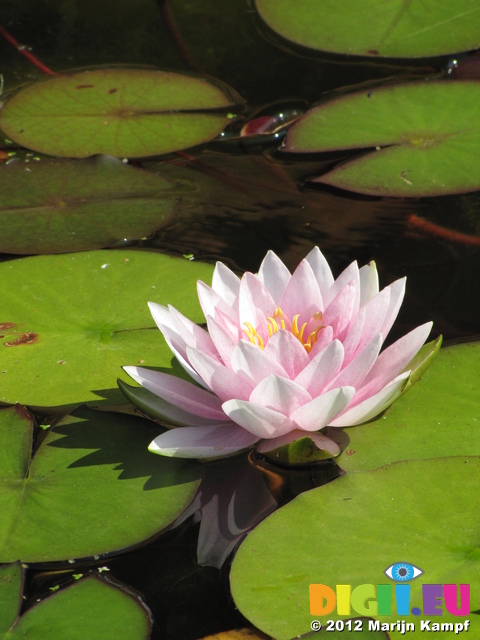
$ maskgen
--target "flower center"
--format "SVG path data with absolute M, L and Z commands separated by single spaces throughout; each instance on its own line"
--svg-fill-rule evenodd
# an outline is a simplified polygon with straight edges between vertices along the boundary
M 273 317 L 267 317 L 267 331 L 263 331 L 264 339 L 251 323 L 245 321 L 243 331 L 251 343 L 256 345 L 263 349 L 268 338 L 281 329 L 289 331 L 299 340 L 308 354 L 316 342 L 320 331 L 325 326 L 322 322 L 322 313 L 319 311 L 314 314 L 308 322 L 305 322 L 299 329 L 298 322 L 300 314 L 294 315 L 291 322 L 283 312 L 279 306 L 274 311 Z M 305 333 L 308 333 L 308 337 L 304 337 Z

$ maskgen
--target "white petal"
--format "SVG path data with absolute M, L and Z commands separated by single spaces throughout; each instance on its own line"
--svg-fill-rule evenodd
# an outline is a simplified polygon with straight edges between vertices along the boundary
M 238 295 L 240 283 L 240 279 L 227 266 L 220 262 L 217 262 L 214 271 L 212 279 L 212 288 L 231 308 L 236 308 L 238 301 Z
M 308 437 L 312 439 L 315 444 L 319 449 L 327 451 L 336 457 L 340 452 L 340 446 L 321 432 L 307 432 L 297 429 L 282 436 L 274 438 L 260 440 L 256 447 L 257 451 L 261 453 L 268 453 L 280 447 L 291 443 L 301 438 Z
M 240 340 L 232 352 L 231 361 L 231 368 L 247 380 L 251 381 L 255 385 L 269 375 L 274 374 L 285 377 L 288 377 L 287 373 L 281 364 L 280 364 L 271 356 L 259 347 L 246 340 Z
M 379 292 L 379 287 L 378 274 L 375 262 L 371 261 L 368 265 L 363 266 L 359 271 L 360 283 L 360 308 L 365 304 Z
M 294 429 L 296 427 L 290 419 L 280 413 L 253 403 L 239 400 L 231 400 L 226 402 L 222 406 L 223 410 L 233 421 L 260 438 L 269 438 L 282 435 Z
M 316 355 L 299 375 L 295 378 L 295 382 L 304 387 L 313 398 L 321 394 L 326 385 L 340 372 L 344 358 L 344 349 L 342 345 L 338 340 L 334 340 L 324 349 Z
M 290 416 L 296 409 L 311 401 L 311 396 L 299 385 L 287 378 L 274 375 L 270 375 L 262 380 L 254 389 L 249 399 L 253 403 L 260 405 L 281 413 L 286 416 Z
M 289 378 L 294 379 L 308 364 L 310 359 L 305 349 L 299 340 L 293 334 L 288 331 L 280 329 L 270 337 L 264 350 L 264 352 L 276 360 L 285 370 Z
M 123 368 L 127 373 L 142 386 L 170 403 L 188 412 L 199 416 L 216 420 L 225 421 L 225 416 L 221 408 L 221 401 L 215 395 L 188 382 L 178 377 L 161 372 L 139 367 L 128 366 Z
M 238 375 L 233 371 L 201 351 L 192 349 L 187 346 L 187 354 L 191 363 L 210 389 L 223 401 L 234 398 L 243 399 L 248 400 L 254 386 Z
M 381 334 L 377 334 L 366 347 L 355 356 L 327 386 L 325 390 L 347 385 L 357 388 L 361 385 L 373 366 L 378 356 L 383 340 Z
M 347 409 L 342 415 L 330 422 L 328 426 L 343 427 L 354 426 L 368 421 L 374 418 L 383 411 L 399 397 L 402 392 L 411 372 L 406 372 L 401 374 L 379 392 L 357 405 L 351 409 Z
M 230 455 L 249 447 L 259 440 L 258 438 L 240 427 L 231 424 L 227 426 L 195 427 L 187 427 L 170 430 L 154 439 L 148 448 L 153 453 L 170 457 L 189 458 L 213 458 Z
M 319 287 L 311 266 L 306 260 L 302 260 L 296 269 L 288 283 L 281 301 L 280 308 L 291 321 L 296 314 L 300 315 L 299 321 L 300 327 L 304 322 L 308 322 L 313 315 L 318 312 L 323 310 L 324 306 Z
M 328 425 L 348 404 L 354 395 L 355 389 L 349 385 L 341 388 L 332 390 L 319 396 L 298 409 L 290 416 L 298 428 L 307 431 L 317 431 Z
M 327 261 L 321 252 L 318 247 L 314 247 L 308 254 L 305 259 L 311 266 L 323 298 L 324 298 L 326 293 L 334 283 L 334 279 L 331 270 Z
M 369 395 L 373 395 L 379 391 L 388 383 L 396 377 L 410 362 L 419 350 L 426 340 L 431 330 L 433 323 L 429 322 L 416 328 L 398 340 L 384 351 L 380 354 L 370 372 L 357 390 L 355 402 L 358 396 L 362 401 Z
M 274 301 L 276 306 L 279 306 L 286 287 L 291 277 L 290 272 L 278 256 L 272 251 L 268 251 L 259 269 L 258 276 L 270 293 Z

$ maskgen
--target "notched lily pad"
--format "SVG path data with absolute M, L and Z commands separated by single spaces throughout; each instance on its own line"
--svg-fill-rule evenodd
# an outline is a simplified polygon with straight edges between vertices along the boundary
M 480 576 L 478 488 L 480 457 L 460 457 L 399 462 L 371 472 L 346 474 L 327 485 L 304 493 L 268 517 L 247 536 L 235 556 L 230 575 L 232 595 L 239 610 L 251 623 L 278 640 L 289 640 L 309 631 L 312 620 L 336 620 L 357 615 L 368 616 L 384 623 L 393 623 L 402 618 L 397 615 L 394 583 L 383 572 L 397 562 L 411 563 L 425 574 L 409 582 L 411 591 L 409 608 L 420 608 L 420 615 L 404 618 L 416 626 L 406 634 L 415 640 L 421 640 L 426 631 L 421 631 L 420 620 L 431 618 L 426 612 L 427 600 L 422 601 L 422 584 L 470 584 L 470 631 L 476 638 L 480 630 L 480 618 L 472 613 L 477 609 L 480 595 Z M 392 584 L 390 611 L 375 612 L 376 596 L 357 603 L 354 609 L 341 615 L 335 609 L 326 616 L 310 615 L 309 584 L 324 584 L 335 590 L 336 585 L 375 585 Z M 441 622 L 463 622 L 466 617 L 449 614 L 442 599 L 438 604 L 442 609 Z M 388 637 L 394 640 L 406 637 L 399 627 L 389 628 Z
M 339 2 L 332 0 L 256 0 L 256 7 L 264 21 L 275 31 L 287 39 L 307 47 L 342 54 L 369 56 L 400 57 L 422 57 L 443 55 L 477 48 L 480 44 L 480 8 L 475 0 L 458 0 L 454 4 L 435 0 L 371 0 L 367 3 L 356 0 L 343 0 Z
M 146 237 L 162 226 L 168 216 L 174 212 L 178 201 L 179 189 L 175 183 L 158 175 L 126 165 L 113 157 L 99 156 L 80 161 L 58 160 L 42 160 L 0 166 L 0 222 L 2 230 L 0 238 L 0 252 L 23 254 L 55 253 L 96 249 L 114 245 L 120 242 Z
M 344 434 L 350 440 L 337 460 L 340 467 L 347 471 L 354 471 L 374 469 L 395 461 L 463 455 L 480 455 L 480 341 L 451 346 L 441 349 L 434 363 L 423 373 L 421 378 L 407 394 L 393 403 L 382 416 L 364 425 L 345 429 Z M 419 354 L 426 353 L 426 344 Z
M 151 252 L 123 250 L 104 250 L 52 256 L 37 256 L 0 263 L 0 279 L 2 283 L 2 302 L 0 320 L 0 349 L 2 364 L 0 402 L 11 404 L 16 403 L 52 411 L 87 403 L 98 405 L 125 404 L 124 395 L 117 389 L 116 381 L 119 375 L 125 380 L 130 380 L 121 370 L 124 365 L 160 366 L 165 371 L 187 376 L 179 365 L 173 372 L 171 351 L 153 321 L 147 304 L 149 300 L 165 305 L 172 304 L 193 321 L 201 322 L 203 318 L 196 293 L 196 279 L 211 282 L 213 266 Z
M 26 148 L 52 155 L 81 158 L 97 154 L 106 154 L 118 157 L 141 157 L 163 154 L 197 145 L 216 137 L 232 119 L 228 111 L 236 105 L 230 89 L 201 78 L 171 72 L 144 70 L 105 69 L 61 76 L 27 87 L 8 100 L 0 111 L 0 127 L 9 138 Z
M 81 409 L 49 428 L 38 449 L 32 455 L 33 421 L 25 410 L 18 406 L 0 410 L 0 507 L 2 515 L 0 522 L 0 562 L 12 562 L 19 558 L 25 563 L 41 563 L 87 557 L 118 551 L 146 540 L 169 526 L 192 500 L 198 487 L 200 472 L 197 463 L 160 458 L 148 452 L 147 446 L 159 432 L 159 427 L 148 421 L 125 415 Z
M 20 615 L 23 594 L 24 572 L 20 561 L 12 564 L 0 566 L 0 586 L 2 609 L 0 616 L 0 634 L 12 639 L 28 637 L 32 640 L 80 640 L 84 638 L 91 638 L 97 640 L 108 640 L 113 637 L 117 640 L 146 640 L 150 636 L 151 618 L 147 609 L 140 604 L 138 600 L 119 585 L 108 584 L 105 580 L 94 575 L 90 575 L 42 600 Z
M 480 142 L 480 81 L 438 81 L 426 83 L 422 82 L 374 89 L 343 96 L 327 102 L 311 110 L 292 127 L 287 136 L 285 151 L 306 153 L 348 149 L 376 149 L 371 152 L 343 163 L 313 181 L 357 192 L 374 195 L 419 197 L 467 192 L 480 189 L 480 158 L 477 152 Z

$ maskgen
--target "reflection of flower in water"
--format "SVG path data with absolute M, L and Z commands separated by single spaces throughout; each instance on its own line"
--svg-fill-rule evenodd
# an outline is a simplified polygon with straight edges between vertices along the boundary
M 232 459 L 216 461 L 205 466 L 205 475 L 200 488 L 193 501 L 176 522 L 176 527 L 192 516 L 194 520 L 200 522 L 197 549 L 197 561 L 199 565 L 221 568 L 237 545 L 249 531 L 278 507 L 283 506 L 299 493 L 322 485 L 339 476 L 341 472 L 337 465 L 331 461 L 287 469 L 256 460 L 251 453 L 248 458 L 244 456 L 238 456 Z
M 159 409 L 167 420 L 183 426 L 166 432 L 155 439 L 149 447 L 152 452 L 170 456 L 208 458 L 225 456 L 255 445 L 260 452 L 267 452 L 306 436 L 310 437 L 318 448 L 337 456 L 340 446 L 320 430 L 329 425 L 335 427 L 353 426 L 374 418 L 402 393 L 411 371 L 402 372 L 418 351 L 430 332 L 431 322 L 418 327 L 380 353 L 382 345 L 399 311 L 404 296 L 405 278 L 398 280 L 379 292 L 377 271 L 374 262 L 359 269 L 355 261 L 335 280 L 325 259 L 318 248 L 314 248 L 292 274 L 272 251 L 268 253 L 256 275 L 248 272 L 240 279 L 222 263 L 216 265 L 211 288 L 199 281 L 198 296 L 207 321 L 208 333 L 173 308 L 149 303 L 153 317 L 179 362 L 201 387 L 167 374 L 137 367 L 124 368 L 136 381 L 159 397 Z

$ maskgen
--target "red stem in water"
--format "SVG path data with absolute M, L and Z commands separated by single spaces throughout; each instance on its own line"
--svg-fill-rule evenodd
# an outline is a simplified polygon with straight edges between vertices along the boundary
M 38 59 L 22 45 L 20 45 L 16 39 L 0 25 L 0 35 L 4 37 L 8 42 L 18 50 L 20 54 L 26 58 L 45 73 L 49 75 L 56 76 L 61 75 L 51 70 Z
M 409 225 L 427 234 L 449 240 L 451 241 L 474 246 L 480 246 L 480 238 L 478 237 L 452 230 L 441 226 L 426 220 L 414 214 L 410 214 L 407 219 Z

